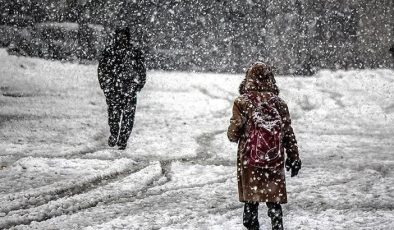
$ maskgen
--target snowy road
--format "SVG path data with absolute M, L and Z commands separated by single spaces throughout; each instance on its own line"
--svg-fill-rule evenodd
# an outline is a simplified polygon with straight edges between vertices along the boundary
M 236 146 L 228 142 L 225 133 L 230 115 L 232 101 L 237 94 L 237 88 L 242 76 L 237 75 L 159 72 L 149 72 L 147 85 L 139 96 L 135 127 L 127 149 L 123 152 L 106 147 L 108 131 L 104 98 L 97 83 L 95 67 L 8 56 L 4 50 L 0 51 L 0 228 L 25 229 L 242 229 L 242 204 L 237 201 L 235 162 Z M 303 168 L 298 177 L 287 179 L 290 204 L 284 205 L 285 229 L 394 229 L 394 123 L 394 72 L 387 70 L 336 72 L 323 71 L 310 78 L 277 77 L 283 98 L 288 102 L 303 161 Z M 263 229 L 268 229 L 269 223 L 265 208 L 262 204 L 259 219 Z

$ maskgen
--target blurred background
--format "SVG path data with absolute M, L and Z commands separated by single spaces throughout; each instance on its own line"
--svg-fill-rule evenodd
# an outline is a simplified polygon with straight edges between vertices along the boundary
M 299 176 L 286 180 L 289 202 L 284 208 L 285 229 L 309 230 L 313 229 L 394 230 L 394 92 L 394 18 L 394 0 L 235 0 L 231 1 L 213 0 L 138 0 L 0 0 L 0 229 L 101 229 L 176 230 L 195 229 L 238 230 L 242 228 L 242 203 L 238 202 L 236 164 L 237 145 L 228 141 L 226 133 L 232 111 L 233 101 L 239 94 L 238 87 L 249 64 L 259 59 L 275 66 L 281 96 L 288 104 L 303 163 Z M 145 52 L 148 70 L 146 87 L 139 93 L 135 125 L 127 150 L 121 151 L 108 147 L 107 103 L 97 80 L 97 61 L 103 49 L 112 39 L 114 29 L 120 26 L 131 28 L 133 43 Z M 262 204 L 259 220 L 263 229 L 271 225 Z
M 106 43 L 108 43 L 116 26 L 129 26 L 132 30 L 134 42 L 145 50 L 148 69 L 190 71 L 242 73 L 247 65 L 256 60 L 262 60 L 274 65 L 278 74 L 288 74 L 311 75 L 320 69 L 387 68 L 393 67 L 394 57 L 394 0 L 285 0 L 277 1 L 235 0 L 231 1 L 213 0 L 182 1 L 178 0 L 159 1 L 155 0 L 19 0 L 0 0 L 0 45 L 6 48 L 10 54 L 86 63 L 94 63 Z

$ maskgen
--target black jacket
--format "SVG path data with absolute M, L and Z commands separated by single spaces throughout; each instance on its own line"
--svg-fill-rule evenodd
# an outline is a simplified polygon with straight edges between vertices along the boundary
M 98 72 L 98 79 L 101 87 L 107 99 L 115 101 L 122 100 L 126 97 L 133 96 L 136 92 L 141 90 L 144 86 L 146 81 L 146 71 L 144 63 L 145 61 L 144 56 L 140 49 L 136 48 L 131 44 L 127 44 L 122 47 L 120 47 L 113 43 L 105 48 L 99 61 Z

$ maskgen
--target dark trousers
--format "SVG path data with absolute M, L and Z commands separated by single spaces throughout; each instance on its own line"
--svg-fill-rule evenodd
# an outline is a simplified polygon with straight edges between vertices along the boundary
M 247 229 L 254 230 L 258 230 L 259 228 L 258 215 L 258 209 L 259 203 L 257 202 L 245 202 L 244 208 L 243 219 L 243 224 Z M 279 203 L 267 202 L 266 204 L 268 208 L 268 215 L 271 219 L 272 227 L 273 230 L 283 230 L 282 212 L 282 208 L 280 204 Z
M 112 136 L 118 139 L 118 145 L 126 145 L 132 131 L 134 122 L 137 101 L 137 97 L 135 93 L 127 97 L 121 98 L 116 98 L 119 100 L 113 100 L 107 99 L 108 111 L 108 123 L 110 128 L 110 132 Z

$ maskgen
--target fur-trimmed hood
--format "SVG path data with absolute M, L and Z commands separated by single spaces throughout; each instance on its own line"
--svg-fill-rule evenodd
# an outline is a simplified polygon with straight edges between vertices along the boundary
M 298 147 L 295 135 L 291 126 L 291 120 L 287 105 L 283 99 L 277 98 L 273 101 L 282 121 L 280 157 L 280 162 L 273 168 L 268 169 L 255 167 L 248 164 L 248 158 L 246 149 L 248 145 L 251 123 L 257 108 L 253 103 L 253 97 L 260 103 L 268 102 L 272 98 L 272 93 L 279 94 L 270 66 L 263 63 L 254 63 L 248 70 L 245 78 L 240 87 L 240 95 L 234 101 L 230 123 L 227 131 L 227 135 L 230 141 L 238 143 L 237 162 L 237 176 L 239 200 L 242 202 L 263 202 L 286 203 L 287 197 L 284 166 L 285 162 L 285 153 L 289 159 L 299 159 Z
M 239 92 L 241 95 L 248 92 L 253 91 L 259 91 L 261 92 L 266 91 L 275 93 L 277 95 L 279 94 L 279 90 L 276 84 L 276 83 L 272 70 L 270 66 L 264 63 L 260 62 L 256 62 L 249 67 L 246 73 L 245 79 L 241 82 L 241 84 L 239 87 Z

